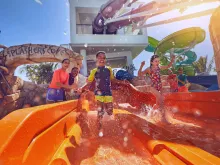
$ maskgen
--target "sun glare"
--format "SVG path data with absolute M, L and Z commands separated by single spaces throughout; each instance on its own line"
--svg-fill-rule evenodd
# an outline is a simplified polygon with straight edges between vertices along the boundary
M 184 7 L 180 9 L 173 10 L 169 12 L 164 13 L 150 18 L 150 19 L 147 20 L 147 24 L 152 23 L 159 21 L 167 20 L 170 19 L 182 16 L 191 14 L 207 10 L 212 9 L 213 9 L 217 8 L 220 4 L 220 2 L 213 2 L 211 3 L 205 3 L 200 5 L 194 6 Z
M 210 9 L 217 8 L 220 4 L 220 2 L 214 2 L 210 3 L 205 3 L 200 5 L 188 7 L 186 10 L 186 11 L 183 12 L 183 15 L 187 14 L 196 13 L 194 12 L 199 12 Z

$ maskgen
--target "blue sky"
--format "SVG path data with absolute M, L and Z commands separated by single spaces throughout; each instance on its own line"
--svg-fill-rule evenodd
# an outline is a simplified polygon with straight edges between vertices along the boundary
M 0 11 L 0 28 L 1 32 L 0 35 L 0 43 L 7 46 L 11 46 L 20 44 L 31 43 L 53 44 L 57 45 L 69 43 L 70 40 L 69 35 L 69 9 L 68 0 L 41 0 L 42 4 L 38 3 L 34 0 L 1 0 Z M 208 29 L 210 16 L 203 17 L 197 18 L 191 20 L 187 20 L 159 26 L 148 28 L 148 34 L 153 37 L 159 40 L 174 32 L 185 28 L 194 26 L 198 26 L 202 28 L 206 31 L 206 40 L 202 43 L 195 47 L 194 51 L 200 56 L 209 55 L 209 60 L 213 55 L 213 50 L 209 35 L 209 31 Z M 135 68 L 139 68 L 141 61 L 146 60 L 148 63 L 150 56 L 153 54 L 143 51 L 138 57 L 134 59 Z M 169 18 L 174 15 L 176 16 L 181 15 L 177 10 L 162 16 L 153 18 L 148 21 L 153 22 Z M 199 9 L 204 9 L 209 7 L 218 6 L 219 4 L 202 5 L 196 8 L 191 8 L 182 14 L 187 14 L 193 11 L 199 11 Z M 21 75 L 17 70 L 15 75 L 18 75 L 25 79 L 26 79 L 24 74 Z
M 6 46 L 10 46 L 22 44 L 29 43 L 53 44 L 58 45 L 66 43 L 69 43 L 70 39 L 69 32 L 69 7 L 68 0 L 42 0 L 42 5 L 38 3 L 34 0 L 1 0 L 0 7 L 0 31 L 1 29 L 0 38 L 0 43 Z M 22 79 L 28 80 L 25 75 L 25 73 L 21 74 L 18 68 L 14 74 L 24 78 Z
M 1 19 L 0 30 L 2 31 L 0 35 L 0 43 L 5 45 L 10 46 L 18 44 L 31 43 L 37 43 L 54 44 L 59 45 L 63 43 L 69 43 L 69 35 L 64 35 L 65 31 L 69 32 L 69 22 L 65 19 L 69 18 L 69 9 L 67 5 L 65 0 L 42 0 L 42 6 L 34 0 L 1 0 L 0 9 L 0 21 Z

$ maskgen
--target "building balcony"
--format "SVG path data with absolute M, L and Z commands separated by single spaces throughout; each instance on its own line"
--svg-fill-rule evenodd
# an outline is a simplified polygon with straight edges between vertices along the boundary
M 102 35 L 84 34 L 77 34 L 71 37 L 71 44 L 74 45 L 85 45 L 85 47 L 90 46 L 111 46 L 115 47 L 120 46 L 132 47 L 139 46 L 147 46 L 148 42 L 148 40 L 147 36 L 143 35 Z

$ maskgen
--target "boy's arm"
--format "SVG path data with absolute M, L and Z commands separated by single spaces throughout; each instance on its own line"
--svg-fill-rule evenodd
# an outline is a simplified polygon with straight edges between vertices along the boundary
M 92 83 L 92 82 L 87 81 L 87 83 L 80 88 L 79 89 L 81 92 L 88 91 Z
M 88 78 L 87 77 L 87 81 L 86 84 L 79 89 L 80 90 L 83 92 L 84 91 L 88 91 L 90 86 L 91 86 L 91 85 L 95 78 L 96 69 L 92 69 L 94 70 L 91 70 L 91 72 Z
M 189 82 L 186 75 L 185 76 L 185 80 L 186 84 L 189 83 Z
M 182 83 L 184 86 L 185 84 L 185 82 L 179 79 L 177 80 Z

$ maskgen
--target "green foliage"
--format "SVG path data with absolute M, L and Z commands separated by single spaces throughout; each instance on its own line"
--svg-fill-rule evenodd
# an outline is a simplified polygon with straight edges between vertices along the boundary
M 199 60 L 193 63 L 193 67 L 195 68 L 197 74 L 205 73 L 209 73 L 213 70 L 212 69 L 214 70 L 213 66 L 214 64 L 214 55 L 213 57 L 209 63 L 208 65 L 208 63 L 207 56 L 203 57 L 200 57 Z
M 24 65 L 24 67 L 22 67 L 20 72 L 22 73 L 22 72 L 26 71 L 26 76 L 33 82 L 37 84 L 46 84 L 50 83 L 52 79 L 53 71 L 57 68 L 58 64 L 59 63 L 46 62 L 44 63 L 29 65 Z
M 207 56 L 205 57 L 200 57 L 199 60 L 193 63 L 193 67 L 195 68 L 196 72 L 196 73 L 200 74 L 198 73 L 202 73 L 206 72 L 207 66 L 206 67 L 207 63 Z

